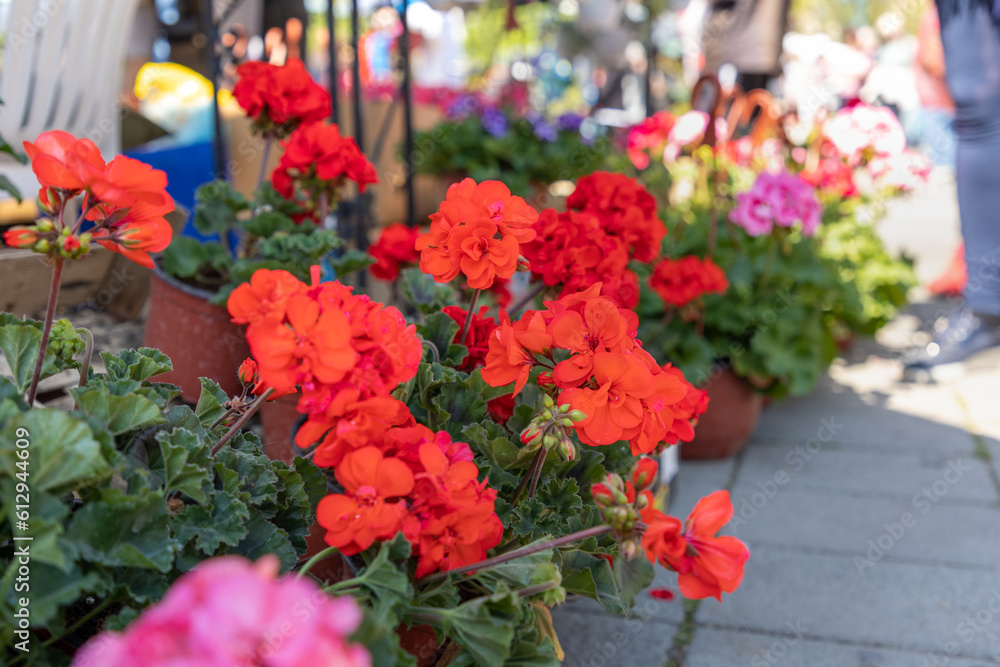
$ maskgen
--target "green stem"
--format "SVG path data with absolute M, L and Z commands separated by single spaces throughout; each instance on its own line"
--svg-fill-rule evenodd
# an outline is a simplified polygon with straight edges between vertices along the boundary
M 80 627 L 117 600 L 115 597 L 109 597 L 68 628 L 58 637 L 54 635 L 49 639 L 42 643 L 42 647 L 48 646 L 60 640 Z
M 78 387 L 84 387 L 87 382 L 90 367 L 92 359 L 94 344 L 94 338 L 92 333 L 89 329 L 81 327 L 74 330 L 79 334 L 85 336 L 86 340 L 86 346 L 84 352 L 84 356 L 80 372 L 80 378 L 78 383 Z
M 777 248 L 777 242 L 775 234 L 772 233 L 769 239 L 769 243 L 764 268 L 761 276 L 759 289 L 762 290 L 766 287 L 769 281 L 773 267 Z
M 262 153 L 260 166 L 255 191 L 259 191 L 267 172 L 267 168 L 269 160 L 269 156 L 272 144 L 272 136 L 270 132 L 265 134 L 265 144 Z
M 581 540 L 604 534 L 613 530 L 610 525 L 603 524 L 557 538 L 526 546 L 511 552 L 486 559 L 482 561 L 443 572 L 438 572 L 422 578 L 418 583 L 424 584 L 446 578 L 451 575 L 482 571 L 512 560 Z
M 534 497 L 544 464 L 549 449 L 543 447 L 541 450 L 541 454 L 535 467 L 532 476 L 530 486 L 528 492 L 528 498 Z
M 511 506 L 516 506 L 527 487 L 534 474 L 535 468 L 538 464 L 539 460 L 543 458 L 545 452 L 544 448 L 540 447 L 525 473 L 510 502 Z
M 560 583 L 556 581 L 552 580 L 524 588 L 518 591 L 518 596 L 522 598 L 528 597 L 551 590 L 557 589 L 560 585 Z
M 274 392 L 274 388 L 269 388 L 252 403 L 247 410 L 229 429 L 212 449 L 211 454 L 213 456 L 242 428 L 249 419 L 263 404 Z
M 311 557 L 297 573 L 297 578 L 300 578 L 306 575 L 315 564 L 336 553 L 339 553 L 339 549 L 335 547 L 330 546 Z
M 480 289 L 476 289 L 473 293 L 463 326 L 456 343 L 460 345 L 465 345 L 465 341 L 469 330 L 481 291 Z
M 60 257 L 55 260 L 45 316 L 39 350 L 27 396 L 27 402 L 29 407 L 33 405 L 36 397 L 41 374 L 45 360 L 59 294 L 62 273 L 65 260 Z

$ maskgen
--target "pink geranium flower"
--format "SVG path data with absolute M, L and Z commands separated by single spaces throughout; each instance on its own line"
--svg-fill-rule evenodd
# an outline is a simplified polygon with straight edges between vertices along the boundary
M 927 182 L 931 171 L 931 165 L 928 159 L 922 154 L 912 150 L 906 150 L 897 155 L 885 157 L 874 157 L 868 165 L 869 173 L 876 182 L 883 186 L 894 187 L 904 191 L 910 191 Z
M 279 563 L 275 557 L 266 557 L 254 564 L 234 555 L 207 560 L 176 581 L 161 601 L 144 612 L 122 633 L 104 632 L 87 642 L 74 658 L 72 667 L 171 667 L 181 665 L 191 667 L 371 667 L 371 657 L 363 647 L 348 643 L 347 638 L 361 623 L 361 611 L 353 598 L 332 598 L 310 580 L 291 577 L 275 579 Z
M 803 235 L 812 236 L 818 228 L 821 217 L 821 207 L 815 196 L 814 188 L 797 176 L 784 171 L 774 173 L 764 172 L 760 174 L 749 192 L 737 194 L 737 205 L 730 214 L 730 220 L 740 226 L 752 236 L 758 236 L 770 233 L 775 226 L 790 227 L 801 222 Z

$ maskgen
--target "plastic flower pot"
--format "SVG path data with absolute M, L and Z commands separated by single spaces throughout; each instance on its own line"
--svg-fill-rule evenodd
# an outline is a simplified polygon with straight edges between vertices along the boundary
M 695 436 L 692 441 L 681 445 L 680 455 L 683 460 L 703 460 L 727 458 L 740 452 L 755 429 L 765 398 L 730 370 L 726 370 L 713 376 L 703 388 L 707 391 L 710 399 L 707 411 L 700 418 L 695 428 Z
M 183 400 L 192 403 L 197 402 L 201 389 L 200 377 L 212 378 L 230 397 L 243 391 L 237 375 L 239 365 L 250 355 L 243 328 L 233 324 L 226 309 L 208 302 L 213 293 L 184 284 L 156 268 L 153 273 L 151 284 L 150 307 L 143 339 L 143 346 L 159 349 L 172 359 L 174 371 L 158 376 L 157 380 L 179 385 Z

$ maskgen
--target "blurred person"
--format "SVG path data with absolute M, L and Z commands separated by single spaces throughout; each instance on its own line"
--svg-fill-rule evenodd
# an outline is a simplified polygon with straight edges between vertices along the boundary
M 995 158 L 1000 152 L 1000 4 L 992 0 L 937 0 L 948 87 L 955 104 L 955 129 L 958 138 L 956 156 L 956 181 L 968 276 L 963 306 L 935 326 L 936 335 L 933 341 L 906 364 L 903 375 L 908 379 L 940 379 L 962 370 L 960 364 L 974 354 L 1000 344 L 1000 188 L 1000 170 L 996 169 Z
M 873 51 L 875 59 L 874 66 L 867 76 L 859 95 L 860 99 L 865 103 L 890 107 L 899 118 L 905 122 L 906 118 L 913 115 L 919 109 L 919 100 L 914 69 L 914 60 L 918 45 L 915 37 L 904 33 L 904 18 L 895 11 L 882 14 L 875 23 L 882 44 Z
M 783 38 L 788 29 L 788 14 L 791 0 L 708 0 L 709 10 L 702 38 L 706 72 L 716 74 L 724 64 L 734 65 L 738 72 L 737 83 L 746 91 L 758 88 L 766 89 L 781 73 L 780 61 Z
M 916 125 L 916 133 L 919 143 L 924 146 L 934 166 L 954 167 L 955 162 L 956 140 L 954 125 L 955 117 L 955 104 L 951 97 L 945 75 L 945 59 L 940 30 L 940 24 L 936 7 L 930 4 L 926 9 L 918 31 L 918 46 L 914 62 L 917 89 L 920 102 Z

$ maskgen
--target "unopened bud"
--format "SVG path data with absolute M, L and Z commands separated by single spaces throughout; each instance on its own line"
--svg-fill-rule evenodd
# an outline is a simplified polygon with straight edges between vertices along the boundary
M 632 539 L 621 543 L 621 555 L 627 560 L 633 560 L 639 553 L 639 547 Z
M 631 480 L 637 491 L 641 491 L 651 487 L 656 482 L 658 471 L 658 464 L 655 459 L 647 457 L 641 457 L 638 460 L 631 474 Z
M 575 422 L 579 422 L 584 420 L 588 417 L 585 413 L 579 410 L 572 410 L 567 413 L 567 417 Z
M 546 434 L 543 439 L 543 444 L 546 449 L 551 449 L 558 445 L 559 440 L 557 436 L 553 434 Z
M 554 407 L 555 403 L 551 396 L 546 393 L 543 397 L 543 402 L 546 408 L 550 409 Z
M 54 224 L 51 220 L 45 219 L 40 219 L 35 224 L 36 229 L 40 232 L 45 232 L 50 231 L 54 229 Z
M 575 422 L 571 419 L 567 418 L 562 418 L 560 422 L 562 426 L 570 428 L 574 426 Z
M 558 406 L 558 411 L 561 413 L 566 413 L 570 411 L 571 407 L 571 405 L 567 403 Z
M 570 461 L 576 460 L 575 459 L 576 452 L 572 442 L 566 437 L 560 439 L 559 446 L 559 453 L 565 460 Z
M 540 416 L 545 420 L 551 420 L 553 416 L 551 410 L 546 408 L 547 409 L 543 410 Z
M 529 427 L 522 432 L 521 437 L 522 444 L 532 444 L 542 435 L 542 431 L 537 427 Z

